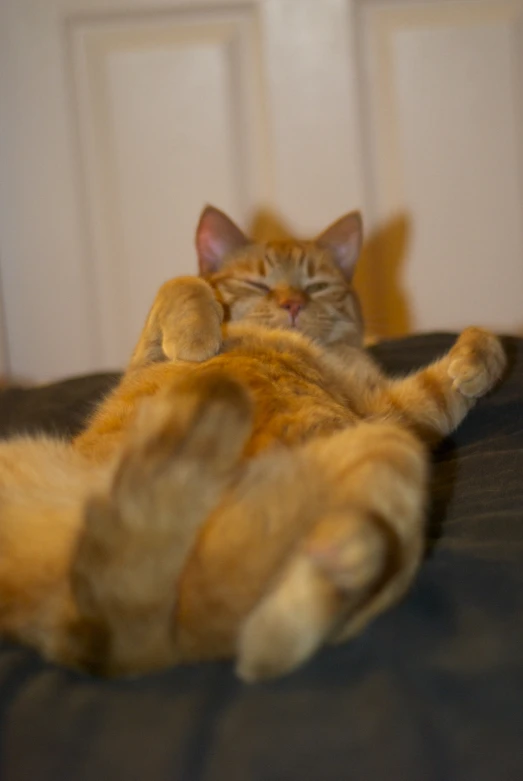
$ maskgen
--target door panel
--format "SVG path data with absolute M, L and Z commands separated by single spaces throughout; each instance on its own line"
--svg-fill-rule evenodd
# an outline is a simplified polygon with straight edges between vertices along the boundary
M 371 152 L 375 220 L 380 226 L 394 215 L 403 214 L 409 234 L 405 254 L 392 279 L 385 275 L 379 297 L 388 335 L 408 330 L 459 329 L 474 321 L 499 330 L 523 330 L 522 295 L 523 291 L 522 170 L 523 145 L 521 55 L 523 50 L 521 2 L 489 2 L 361 3 L 360 12 Z M 394 286 L 400 285 L 407 313 L 394 306 Z M 374 258 L 375 269 L 389 261 L 386 246 L 382 256 Z
M 261 82 L 257 52 L 258 24 L 250 9 L 223 10 L 142 15 L 113 19 L 75 20 L 71 30 L 75 68 L 75 89 L 81 129 L 81 150 L 88 179 L 88 203 L 95 246 L 92 258 L 102 327 L 102 363 L 116 366 L 129 354 L 159 283 L 171 276 L 196 272 L 193 233 L 204 200 L 217 203 L 243 221 L 254 203 L 267 189 L 265 149 L 267 132 L 259 86 Z

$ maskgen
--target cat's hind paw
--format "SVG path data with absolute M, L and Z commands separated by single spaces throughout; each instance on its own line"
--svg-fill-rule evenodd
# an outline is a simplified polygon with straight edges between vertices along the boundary
M 475 327 L 469 327 L 462 332 L 449 354 L 448 374 L 453 379 L 453 388 L 467 398 L 479 398 L 491 390 L 501 377 L 506 366 L 506 355 L 500 340 L 489 331 Z
M 307 660 L 333 631 L 341 616 L 359 608 L 384 578 L 389 555 L 389 539 L 372 523 L 372 519 L 354 509 L 353 513 L 323 519 L 321 538 L 309 540 L 284 569 L 279 583 L 251 613 L 241 630 L 238 648 L 237 673 L 245 682 L 254 682 L 286 674 Z M 333 532 L 334 542 L 328 543 L 328 531 Z M 340 536 L 340 529 L 346 529 L 346 535 Z
M 214 371 L 202 377 L 190 377 L 144 404 L 129 435 L 108 490 L 89 499 L 85 507 L 84 521 L 71 571 L 71 586 L 82 616 L 104 627 L 111 639 L 104 670 L 113 673 L 127 673 L 164 666 L 175 658 L 172 627 L 177 581 L 200 528 L 232 480 L 251 428 L 251 400 L 244 388 L 235 381 Z
M 324 580 L 309 556 L 297 553 L 285 569 L 281 581 L 254 609 L 245 622 L 240 632 L 238 644 L 236 671 L 241 680 L 252 683 L 276 677 L 289 672 L 305 661 L 316 650 L 323 640 L 330 617 L 322 601 L 333 596 L 329 593 L 326 597 Z
M 182 522 L 184 514 L 193 515 L 195 507 L 203 505 L 209 510 L 237 464 L 251 430 L 252 404 L 247 391 L 237 382 L 219 371 L 210 370 L 205 373 L 187 377 L 177 382 L 158 396 L 146 400 L 139 411 L 114 480 L 113 493 L 119 505 L 131 508 L 144 507 L 144 523 L 149 529 L 154 522 L 152 515 L 179 516 Z

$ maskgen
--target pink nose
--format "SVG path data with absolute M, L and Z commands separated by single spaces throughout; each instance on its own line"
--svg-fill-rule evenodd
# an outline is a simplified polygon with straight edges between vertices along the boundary
M 303 305 L 301 301 L 294 299 L 288 299 L 281 302 L 280 306 L 288 311 L 293 321 L 294 321 L 301 310 Z

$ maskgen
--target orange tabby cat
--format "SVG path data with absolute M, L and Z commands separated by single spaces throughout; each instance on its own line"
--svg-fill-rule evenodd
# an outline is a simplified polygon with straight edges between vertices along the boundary
M 467 328 L 447 356 L 405 379 L 387 379 L 361 349 L 362 321 L 351 279 L 361 245 L 361 219 L 356 212 L 341 218 L 315 241 L 253 244 L 224 214 L 208 206 L 196 232 L 202 278 L 173 279 L 160 289 L 130 364 L 118 387 L 101 405 L 84 432 L 71 444 L 46 438 L 20 438 L 0 445 L 2 512 L 0 519 L 0 631 L 38 648 L 47 658 L 107 674 L 136 673 L 188 660 L 235 657 L 239 674 L 247 681 L 284 673 L 307 659 L 323 642 L 350 637 L 404 593 L 419 567 L 423 549 L 428 456 L 425 447 L 453 430 L 478 398 L 498 381 L 506 361 L 499 341 L 485 330 Z

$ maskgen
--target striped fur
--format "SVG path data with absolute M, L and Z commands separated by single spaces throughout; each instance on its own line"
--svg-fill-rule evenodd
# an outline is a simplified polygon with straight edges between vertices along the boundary
M 234 225 L 224 225 L 225 245 L 206 226 L 204 213 L 199 249 L 204 277 L 168 281 L 160 290 L 124 378 L 72 445 L 45 439 L 19 439 L 0 445 L 2 513 L 0 520 L 0 630 L 34 646 L 52 660 L 106 674 L 138 673 L 183 661 L 233 657 L 245 681 L 286 673 L 308 658 L 322 643 L 349 638 L 405 593 L 419 566 L 423 551 L 428 458 L 426 449 L 456 426 L 471 407 L 500 377 L 506 360 L 497 338 L 479 328 L 466 329 L 447 356 L 406 379 L 387 379 L 361 348 L 361 314 L 349 280 L 361 240 L 359 218 L 349 214 L 314 241 L 253 246 Z M 211 210 L 211 229 L 225 223 Z

